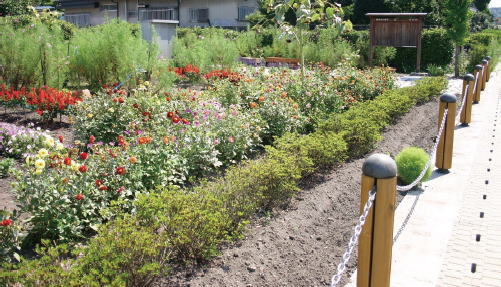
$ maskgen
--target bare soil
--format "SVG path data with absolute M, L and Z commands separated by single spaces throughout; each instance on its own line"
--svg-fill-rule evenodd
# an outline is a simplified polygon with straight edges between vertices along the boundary
M 303 184 L 304 188 L 292 201 L 287 209 L 278 211 L 270 218 L 262 218 L 254 222 L 244 239 L 222 249 L 220 255 L 205 266 L 200 266 L 177 272 L 172 276 L 158 282 L 158 286 L 328 286 L 351 236 L 359 214 L 359 201 L 361 170 L 364 157 L 347 163 L 309 179 Z M 405 146 L 418 146 L 430 151 L 433 145 L 433 138 L 437 133 L 438 98 L 430 102 L 416 107 L 384 131 L 383 139 L 372 153 L 386 153 L 394 156 Z M 355 267 L 357 254 L 353 254 L 344 283 Z M 404 195 L 398 194 L 399 202 Z

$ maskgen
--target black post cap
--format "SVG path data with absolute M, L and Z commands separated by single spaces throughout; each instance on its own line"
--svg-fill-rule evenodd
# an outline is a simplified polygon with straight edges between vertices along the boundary
M 373 154 L 367 158 L 363 164 L 362 171 L 364 175 L 378 179 L 382 179 L 395 177 L 397 174 L 397 167 L 395 161 L 389 156 L 385 154 Z
M 440 96 L 440 100 L 441 102 L 452 103 L 456 103 L 457 101 L 457 97 L 455 95 L 447 93 L 444 94 Z

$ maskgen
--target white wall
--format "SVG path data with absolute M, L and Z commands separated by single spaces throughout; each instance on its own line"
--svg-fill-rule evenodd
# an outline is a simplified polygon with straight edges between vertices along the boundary
M 234 26 L 247 26 L 247 21 L 238 21 L 238 6 L 258 7 L 257 0 L 221 0 L 217 1 L 213 0 L 181 0 L 180 15 L 180 26 L 184 27 L 199 26 L 207 26 L 209 23 L 199 23 L 190 21 L 190 9 L 209 8 L 209 17 L 211 25 Z

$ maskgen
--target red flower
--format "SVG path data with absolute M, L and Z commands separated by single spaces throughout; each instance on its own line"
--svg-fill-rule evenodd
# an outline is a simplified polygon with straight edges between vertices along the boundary
M 166 101 L 171 101 L 171 98 L 170 97 L 166 97 Z
M 92 134 L 89 138 L 89 142 L 90 144 L 94 144 L 95 142 L 95 138 Z
M 125 167 L 121 166 L 119 167 L 117 167 L 116 170 L 116 174 L 118 175 L 122 175 L 126 173 Z
M 82 152 L 81 154 L 80 152 L 80 159 L 82 160 L 86 160 L 88 158 L 88 154 L 86 152 Z
M 101 185 L 99 188 L 99 190 L 103 191 L 107 191 L 108 189 L 108 187 L 104 185 Z
M 69 164 L 70 166 L 72 162 L 71 158 L 67 157 L 64 159 L 64 164 L 69 166 Z
M 188 120 L 183 118 L 182 121 L 185 125 L 189 125 L 190 123 Z
M 11 219 L 6 219 L 0 222 L 0 226 L 6 227 L 11 225 L 13 222 Z
M 134 105 L 133 103 L 133 107 L 137 109 L 139 108 L 139 106 L 136 102 Z
M 122 185 L 117 191 L 117 193 L 122 193 L 125 189 L 124 185 L 123 187 Z
M 118 100 L 119 103 L 124 103 L 124 98 L 123 97 L 119 97 Z
M 176 124 L 180 122 L 179 121 L 181 120 L 179 117 L 175 116 L 173 117 L 172 118 L 172 122 Z
M 118 136 L 117 139 L 119 145 L 121 146 L 125 145 L 125 140 L 123 136 Z
M 80 166 L 79 170 L 82 174 L 83 173 L 87 172 L 88 169 L 86 165 L 81 165 L 83 166 Z
M 167 115 L 168 118 L 172 118 L 174 115 L 174 113 L 172 112 L 168 112 Z
M 59 142 L 62 143 L 63 143 L 64 138 L 62 138 L 64 137 L 60 135 L 59 137 L 58 135 Z
M 99 187 L 103 184 L 103 181 L 98 179 L 98 180 L 95 181 L 96 186 Z
M 76 195 L 75 198 L 75 199 L 79 201 L 84 199 L 86 197 L 82 194 L 80 193 Z

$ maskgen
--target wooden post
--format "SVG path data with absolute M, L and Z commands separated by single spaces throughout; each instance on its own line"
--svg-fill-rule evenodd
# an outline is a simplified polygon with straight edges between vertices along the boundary
M 421 58 L 421 47 L 422 33 L 422 29 L 423 19 L 421 18 L 419 18 L 419 30 L 417 40 L 417 49 L 416 68 L 416 72 L 418 73 L 420 72 Z
M 485 90 L 486 82 L 488 71 L 488 61 L 484 59 L 483 61 L 482 59 L 482 63 L 483 71 L 481 80 L 482 84 L 481 87 L 481 91 L 483 91 Z
M 456 105 L 457 99 L 455 95 L 449 94 L 444 94 L 440 97 L 439 112 L 439 116 L 438 127 L 440 127 L 442 123 L 442 119 L 446 109 L 449 111 L 445 120 L 446 121 L 444 127 L 441 137 L 438 139 L 439 143 L 436 156 L 436 166 L 439 170 L 444 171 L 448 171 L 452 166 L 452 155 L 453 149 L 454 131 L 455 125 Z
M 487 69 L 487 76 L 486 81 L 488 82 L 490 79 L 491 69 L 490 62 L 491 58 L 490 56 L 486 56 L 485 58 L 488 62 Z
M 475 83 L 474 98 L 474 102 L 475 104 L 479 103 L 480 99 L 480 95 L 481 87 L 480 89 L 483 69 L 482 65 L 476 65 L 474 69 L 475 71 Z
M 463 104 L 464 106 L 460 116 L 460 120 L 462 125 L 464 126 L 468 126 L 471 121 L 471 115 L 473 99 L 473 95 L 474 83 L 475 78 L 472 74 L 468 74 L 464 76 L 462 92 L 463 98 L 462 97 Z
M 372 67 L 373 63 L 374 51 L 375 47 L 374 46 L 375 41 L 374 36 L 375 27 L 374 18 L 372 17 L 370 17 L 370 28 L 369 47 L 369 66 Z
M 387 155 L 383 154 L 374 154 L 365 161 L 362 168 L 361 207 L 362 212 L 368 199 L 368 193 L 375 185 L 377 189 L 375 201 L 367 217 L 359 239 L 358 256 L 358 264 L 357 287 L 390 287 L 390 282 L 393 238 L 394 216 L 396 201 L 397 168 L 393 159 Z

